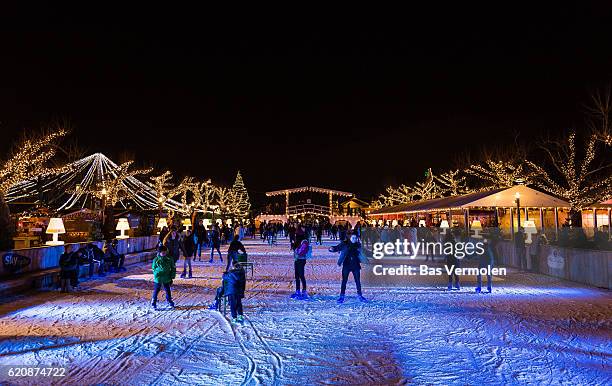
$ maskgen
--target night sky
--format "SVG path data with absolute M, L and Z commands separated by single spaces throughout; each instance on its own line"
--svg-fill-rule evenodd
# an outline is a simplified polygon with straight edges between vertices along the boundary
M 24 128 L 36 129 L 58 119 L 68 119 L 74 128 L 73 136 L 90 152 L 103 152 L 115 159 L 125 151 L 135 155 L 138 163 L 172 169 L 176 174 L 210 178 L 230 184 L 240 168 L 251 194 L 288 187 L 313 185 L 355 192 L 367 199 L 391 183 L 412 182 L 430 165 L 434 171 L 451 167 L 457 155 L 513 141 L 515 131 L 525 142 L 572 127 L 583 128 L 583 106 L 592 90 L 607 86 L 612 79 L 612 14 L 604 2 L 560 7 L 558 2 L 540 9 L 529 6 L 513 8 L 446 8 L 440 4 L 431 9 L 301 9 L 214 10 L 210 9 L 56 9 L 49 6 L 17 14 L 2 12 L 1 37 L 0 131 L 3 151 Z

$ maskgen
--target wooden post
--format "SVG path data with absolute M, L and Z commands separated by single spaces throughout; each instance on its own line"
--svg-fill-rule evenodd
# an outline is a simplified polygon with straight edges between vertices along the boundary
M 511 238 L 513 241 L 514 237 L 514 219 L 513 208 L 511 207 L 509 208 L 510 212 L 510 230 Z
M 554 215 L 555 231 L 556 239 L 558 239 L 559 224 L 558 213 L 558 207 L 555 207 L 554 210 Z
M 593 208 L 593 224 L 594 232 L 596 232 L 598 227 L 597 220 L 597 209 L 595 208 Z
M 286 203 L 286 209 L 285 213 L 288 219 L 289 215 L 289 208 L 288 210 L 289 204 L 289 192 L 287 191 L 285 192 L 286 196 L 286 200 L 285 205 Z
M 608 233 L 609 239 L 612 239 L 612 208 L 608 208 Z
M 543 209 L 541 206 L 539 209 L 540 224 L 541 226 L 541 231 L 544 232 L 544 214 Z
M 465 228 L 469 236 L 469 209 L 464 209 L 464 214 Z
M 528 221 L 529 217 L 528 216 L 528 207 L 525 207 L 525 221 Z

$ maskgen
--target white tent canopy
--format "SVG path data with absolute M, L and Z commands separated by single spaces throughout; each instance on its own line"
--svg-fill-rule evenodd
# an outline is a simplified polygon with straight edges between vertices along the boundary
M 532 207 L 536 208 L 540 207 L 551 208 L 555 207 L 566 208 L 570 207 L 569 203 L 550 195 L 538 191 L 523 185 L 517 185 L 481 198 L 466 204 L 462 205 L 462 208 L 475 207 L 512 207 L 516 206 L 516 195 L 519 194 L 521 207 Z

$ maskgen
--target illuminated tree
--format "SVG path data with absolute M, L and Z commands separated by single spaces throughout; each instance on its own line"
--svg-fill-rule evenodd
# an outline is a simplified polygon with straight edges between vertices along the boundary
M 431 168 L 429 168 L 426 173 L 424 182 L 417 182 L 413 188 L 414 196 L 412 196 L 421 200 L 427 200 L 442 197 L 442 192 L 440 188 L 436 183 Z
M 600 140 L 595 133 L 589 135 L 582 153 L 578 149 L 576 132 L 571 132 L 568 137 L 562 140 L 547 140 L 542 142 L 539 147 L 548 158 L 548 169 L 531 161 L 526 162 L 535 172 L 537 177 L 535 181 L 536 185 L 554 195 L 564 198 L 569 202 L 572 214 L 572 223 L 580 225 L 580 210 L 591 204 L 601 202 L 612 196 L 612 167 L 610 149 L 605 143 L 601 146 Z
M 190 216 L 192 223 L 195 223 L 195 216 L 198 211 L 208 212 L 215 196 L 215 189 L 210 179 L 203 182 L 192 182 L 187 185 L 187 189 L 182 193 L 181 200 L 187 214 Z
M 52 132 L 32 137 L 27 137 L 15 145 L 14 149 L 6 161 L 0 163 L 0 247 L 3 249 L 9 247 L 12 230 L 12 226 L 10 216 L 10 211 L 5 199 L 5 196 L 11 187 L 17 184 L 54 174 L 63 172 L 69 169 L 67 166 L 50 166 L 49 163 L 56 155 L 58 142 L 67 135 L 67 131 L 61 128 Z
M 466 173 L 476 177 L 485 184 L 485 189 L 507 188 L 519 183 L 528 185 L 533 183 L 533 172 L 526 170 L 524 163 L 516 163 L 505 161 L 486 160 L 483 164 L 471 164 L 465 171 Z
M 234 191 L 234 196 L 236 201 L 235 205 L 236 209 L 236 216 L 243 218 L 248 217 L 250 210 L 251 206 L 247 189 L 245 187 L 240 171 L 238 171 L 235 181 L 231 189 Z
M 235 193 L 232 188 L 220 187 L 214 187 L 215 191 L 216 199 L 215 201 L 218 206 L 219 211 L 223 219 L 224 219 L 235 214 L 237 210 L 237 202 Z
M 396 188 L 391 186 L 386 188 L 386 193 L 380 195 L 377 201 L 379 205 L 383 206 L 383 207 L 396 205 L 413 201 L 415 194 L 412 187 L 403 184 Z
M 435 180 L 440 184 L 440 188 L 443 195 L 451 195 L 451 196 L 470 193 L 474 190 L 468 188 L 465 176 L 460 175 L 461 171 L 457 169 L 456 170 L 452 170 L 442 174 L 439 176 L 434 176 Z
M 185 177 L 176 187 L 172 182 L 173 177 L 171 171 L 167 171 L 158 176 L 150 177 L 154 189 L 156 194 L 157 202 L 160 215 L 168 200 L 185 193 L 189 190 L 193 181 L 193 177 Z

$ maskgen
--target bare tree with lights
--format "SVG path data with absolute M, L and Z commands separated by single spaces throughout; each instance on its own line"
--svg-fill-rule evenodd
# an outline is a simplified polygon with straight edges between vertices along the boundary
M 216 199 L 215 201 L 218 206 L 219 211 L 223 220 L 225 220 L 228 216 L 232 216 L 236 213 L 237 209 L 237 204 L 236 195 L 233 189 L 225 187 L 214 187 L 215 191 Z
M 576 132 L 572 132 L 566 138 L 559 140 L 543 140 L 539 147 L 546 156 L 548 161 L 548 168 L 527 160 L 527 164 L 536 172 L 535 184 L 551 194 L 564 198 L 570 205 L 572 223 L 579 226 L 581 222 L 580 211 L 588 205 L 604 201 L 612 196 L 612 154 L 610 154 L 610 146 L 602 144 L 596 133 L 591 133 L 586 140 L 583 153 L 577 149 L 583 147 L 578 145 Z
M 164 173 L 158 176 L 150 177 L 153 188 L 156 194 L 160 217 L 167 201 L 184 193 L 188 190 L 193 182 L 193 177 L 185 177 L 179 184 L 175 185 L 172 183 L 173 177 L 172 173 L 169 171 L 165 171 Z
M 51 166 L 49 165 L 57 153 L 57 145 L 67 134 L 67 130 L 61 128 L 56 130 L 38 135 L 27 137 L 14 145 L 14 149 L 7 160 L 0 162 L 0 247 L 5 248 L 10 247 L 12 229 L 12 225 L 10 215 L 10 210 L 5 200 L 5 196 L 11 187 L 17 184 L 43 177 L 67 171 L 68 166 Z
M 435 177 L 432 172 L 432 168 L 429 168 L 426 173 L 424 181 L 420 181 L 416 183 L 413 189 L 414 197 L 420 200 L 427 200 L 442 197 L 442 191 L 436 181 Z
M 449 195 L 453 196 L 463 194 L 472 193 L 470 192 L 474 191 L 467 186 L 466 177 L 462 175 L 460 170 L 456 169 L 444 173 L 438 176 L 434 176 L 435 180 L 440 184 L 440 189 L 443 195 Z

